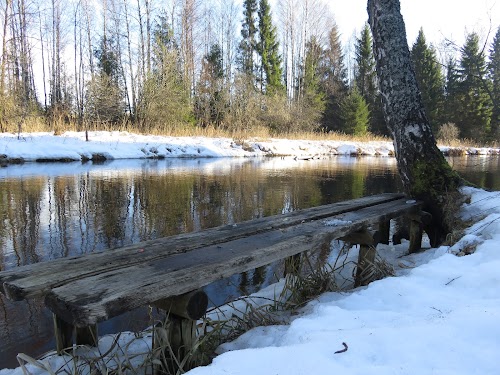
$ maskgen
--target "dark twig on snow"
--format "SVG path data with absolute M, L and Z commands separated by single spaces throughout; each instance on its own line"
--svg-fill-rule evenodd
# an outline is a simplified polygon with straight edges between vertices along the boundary
M 334 353 L 334 354 L 338 354 L 346 352 L 348 349 L 348 345 L 344 342 L 342 342 L 342 344 L 344 347 L 344 349 L 339 350 Z
M 457 276 L 459 277 L 456 277 L 450 280 L 450 281 L 445 284 L 446 286 L 450 284 L 454 281 L 460 278 L 462 276 Z

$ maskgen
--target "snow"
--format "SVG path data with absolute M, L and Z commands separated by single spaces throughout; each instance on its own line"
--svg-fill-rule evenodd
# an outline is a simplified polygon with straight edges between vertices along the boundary
M 85 142 L 85 132 L 68 132 L 55 136 L 51 133 L 21 133 L 18 140 L 17 134 L 0 133 L 0 155 L 8 159 L 20 159 L 24 161 L 49 160 L 58 160 L 62 159 L 79 161 L 92 158 L 96 155 L 109 159 L 166 158 L 237 157 L 276 156 L 293 156 L 306 159 L 324 156 L 339 155 L 356 155 L 389 156 L 394 154 L 393 142 L 385 141 L 359 142 L 324 140 L 249 139 L 245 141 L 236 141 L 230 138 L 184 137 L 174 137 L 143 135 L 115 131 L 111 132 L 98 131 L 89 133 L 90 142 Z M 483 155 L 500 152 L 495 149 L 485 149 L 467 148 L 466 153 L 478 155 Z M 444 152 L 450 149 L 442 146 Z
M 22 159 L 26 161 L 35 161 L 39 159 L 64 159 L 73 160 L 90 159 L 97 154 L 109 159 L 164 158 L 236 157 L 275 156 L 295 156 L 303 158 L 309 158 L 328 155 L 348 155 L 355 154 L 389 156 L 393 151 L 392 143 L 381 141 L 365 143 L 358 143 L 342 141 L 323 141 L 301 140 L 271 139 L 251 139 L 244 141 L 236 141 L 230 138 L 184 137 L 173 137 L 138 135 L 126 132 L 89 132 L 89 142 L 85 142 L 85 134 L 81 132 L 67 132 L 58 136 L 48 133 L 36 133 L 22 134 L 19 140 L 16 134 L 0 133 L 0 153 L 11 159 Z
M 283 324 L 254 328 L 232 342 L 222 345 L 212 364 L 189 371 L 188 375 L 210 375 L 229 374 L 236 375 L 361 374 L 382 375 L 395 374 L 486 375 L 499 373 L 500 333 L 500 245 L 500 193 L 465 187 L 462 191 L 471 197 L 470 202 L 463 205 L 461 215 L 472 223 L 461 239 L 451 247 L 444 246 L 403 257 L 409 244 L 378 246 L 378 254 L 394 266 L 395 276 L 376 281 L 365 287 L 323 294 L 302 308 L 297 315 L 283 317 Z M 386 150 L 389 155 L 393 144 L 381 142 L 371 144 L 325 141 L 301 141 L 261 140 L 247 141 L 253 152 L 229 139 L 150 137 L 116 132 L 90 134 L 91 142 L 85 142 L 83 133 L 66 133 L 58 137 L 48 134 L 23 135 L 22 141 L 8 135 L 0 135 L 0 152 L 11 158 L 22 158 L 28 161 L 40 158 L 69 158 L 80 160 L 82 155 L 101 153 L 116 159 L 141 158 L 157 155 L 168 157 L 261 156 L 270 154 L 308 156 L 350 153 L 354 150 Z M 48 356 L 38 361 L 19 355 L 23 368 L 0 370 L 0 375 L 42 374 L 63 369 L 73 374 L 75 365 L 68 357 Z M 126 332 L 119 336 L 120 348 L 127 348 L 129 360 L 138 364 L 149 348 L 151 337 L 146 334 L 142 338 Z M 256 304 L 280 294 L 284 284 L 283 279 L 250 297 Z M 104 336 L 98 349 L 75 348 L 77 355 L 97 356 L 113 346 L 114 336 Z M 232 315 L 242 301 L 236 301 L 233 306 L 226 306 L 216 314 Z M 338 253 L 342 251 L 334 240 L 329 261 L 334 262 Z M 107 356 L 110 365 L 121 355 L 115 351 Z M 345 256 L 356 257 L 354 249 Z M 345 348 L 344 342 L 348 351 L 335 353 Z

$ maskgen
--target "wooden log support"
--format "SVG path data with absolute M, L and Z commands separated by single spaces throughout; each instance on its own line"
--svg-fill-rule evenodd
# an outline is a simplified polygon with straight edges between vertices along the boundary
M 409 253 L 415 253 L 421 249 L 423 233 L 423 228 L 428 225 L 432 222 L 432 216 L 429 212 L 422 211 L 416 214 L 409 214 L 408 217 L 410 218 L 409 239 L 410 242 L 409 247 Z
M 376 246 L 379 241 L 379 232 L 373 233 L 366 229 L 351 233 L 341 238 L 345 242 L 353 244 L 359 244 L 360 248 L 359 252 L 354 285 L 355 288 L 362 285 L 366 285 L 370 282 L 375 262 L 376 254 Z
M 56 348 L 58 355 L 62 355 L 66 349 L 71 348 L 73 344 L 72 340 L 73 336 L 74 327 L 70 324 L 61 319 L 55 314 L 53 314 L 54 329 L 56 345 Z
M 198 362 L 199 353 L 196 348 L 197 340 L 197 322 L 193 320 L 182 318 L 171 314 L 166 317 L 164 321 L 159 323 L 155 326 L 153 337 L 153 355 L 157 360 L 153 372 L 155 374 L 176 374 L 183 373 L 195 367 Z
M 373 233 L 365 228 L 358 231 L 350 233 L 340 238 L 339 239 L 345 242 L 353 244 L 357 244 L 369 246 L 374 246 L 378 243 L 378 239 L 376 233 Z
M 371 281 L 371 277 L 373 273 L 376 255 L 376 250 L 375 246 L 364 245 L 360 245 L 358 260 L 355 279 L 354 286 L 355 287 L 366 285 Z
M 410 254 L 418 251 L 421 249 L 422 239 L 423 234 L 422 223 L 419 222 L 414 220 L 411 220 L 409 233 L 410 239 L 409 250 L 408 250 Z
M 87 345 L 97 347 L 98 343 L 98 332 L 97 325 L 95 324 L 85 327 L 75 327 L 60 318 L 55 314 L 53 314 L 54 330 L 55 334 L 56 348 L 58 354 L 61 355 L 68 349 L 72 348 L 73 344 L 80 345 Z M 72 341 L 74 337 L 75 341 Z
M 75 339 L 76 345 L 86 345 L 96 347 L 98 346 L 98 331 L 97 324 L 95 324 L 85 327 L 75 327 Z
M 172 314 L 186 319 L 197 320 L 201 318 L 206 312 L 208 304 L 208 295 L 202 290 L 197 290 L 178 296 L 171 297 L 154 302 L 153 305 L 167 312 L 167 314 Z
M 196 347 L 197 341 L 197 320 L 201 318 L 206 312 L 208 304 L 208 297 L 204 291 L 200 290 L 196 290 L 183 295 L 167 298 L 156 302 L 152 305 L 166 311 L 166 317 L 163 323 L 159 323 L 155 328 L 155 332 L 153 336 L 153 354 L 159 359 L 162 364 L 154 369 L 154 373 L 182 373 L 191 369 L 196 362 L 199 354 Z
M 378 226 L 379 226 L 378 230 L 379 242 L 383 244 L 388 245 L 390 240 L 390 220 L 384 220 L 380 221 Z

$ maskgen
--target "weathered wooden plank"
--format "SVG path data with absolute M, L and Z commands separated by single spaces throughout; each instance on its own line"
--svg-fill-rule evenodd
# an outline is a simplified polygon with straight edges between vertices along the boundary
M 253 235 L 259 233 L 292 226 L 305 221 L 315 220 L 396 200 L 401 198 L 402 194 L 382 194 L 374 196 L 367 197 L 291 212 L 286 214 L 267 217 L 252 220 L 233 225 L 228 225 L 197 232 L 187 233 L 169 237 L 157 239 L 99 253 L 60 259 L 21 267 L 11 270 L 0 272 L 0 289 L 10 300 L 19 300 L 43 295 L 53 288 L 83 277 L 98 275 L 104 271 L 126 268 L 141 263 L 155 261 L 179 253 L 184 253 L 200 247 L 213 245 Z
M 77 326 L 85 326 L 105 320 L 135 308 L 169 296 L 180 295 L 199 288 L 219 279 L 262 266 L 287 257 L 321 246 L 325 241 L 341 237 L 352 231 L 356 231 L 383 220 L 389 220 L 393 217 L 418 209 L 419 205 L 415 203 L 407 204 L 403 199 L 326 218 L 335 220 L 336 225 L 326 225 L 324 219 L 299 224 L 286 228 L 259 233 L 247 238 L 241 238 L 221 244 L 212 245 L 148 262 L 133 265 L 124 269 L 113 269 L 107 272 L 78 279 L 54 289 L 46 295 L 46 304 L 63 319 Z

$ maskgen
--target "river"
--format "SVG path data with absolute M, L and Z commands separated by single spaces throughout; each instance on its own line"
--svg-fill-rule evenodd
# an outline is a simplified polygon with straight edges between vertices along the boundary
M 92 253 L 145 240 L 222 225 L 378 193 L 402 191 L 402 187 L 397 172 L 395 159 L 390 157 L 335 157 L 321 160 L 296 160 L 292 158 L 232 159 L 181 159 L 113 161 L 100 164 L 85 163 L 13 165 L 0 169 L 0 269 L 4 270 L 32 263 L 73 255 Z M 16 356 L 19 351 L 35 357 L 54 348 L 51 312 L 44 308 L 41 300 L 15 302 L 7 301 L 0 293 L 0 368 L 17 367 Z M 216 305 L 243 293 L 250 293 L 271 282 L 275 274 L 269 270 L 261 269 L 256 272 L 245 273 L 206 287 L 212 304 Z M 487 189 L 500 190 L 500 159 L 496 157 L 466 157 L 449 159 L 450 164 L 471 182 Z M 151 324 L 153 319 L 146 307 L 101 324 L 98 329 L 100 334 L 129 329 L 141 330 Z

